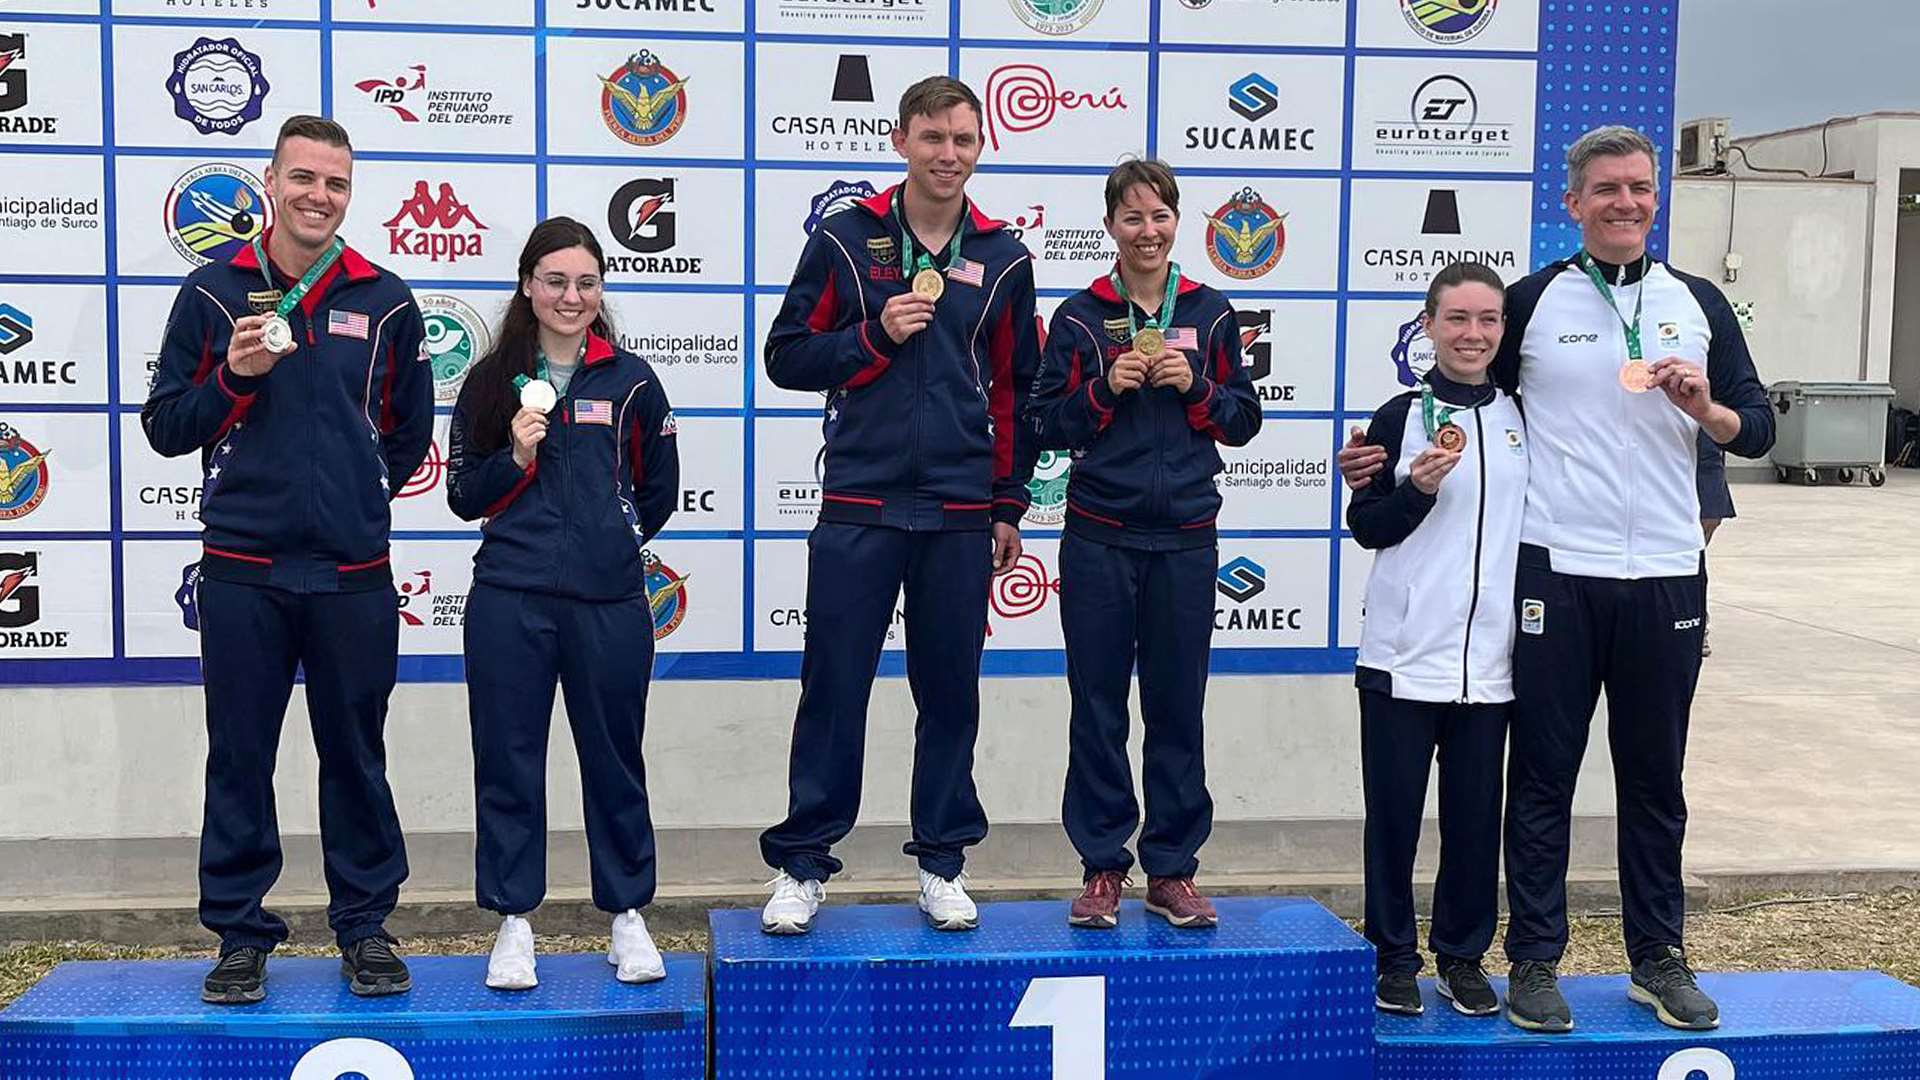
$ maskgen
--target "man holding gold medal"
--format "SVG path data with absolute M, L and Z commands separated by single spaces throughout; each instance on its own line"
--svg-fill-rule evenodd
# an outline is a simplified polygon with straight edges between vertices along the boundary
M 1522 1029 L 1571 1031 L 1575 1019 L 1557 985 L 1557 964 L 1567 944 L 1566 888 L 1573 792 L 1595 706 L 1603 688 L 1608 702 L 1608 736 L 1616 782 L 1623 930 L 1632 972 L 1628 993 L 1671 1027 L 1701 1030 L 1719 1025 L 1718 1006 L 1699 989 L 1683 949 L 1685 902 L 1680 859 L 1687 814 L 1682 781 L 1689 713 L 1701 662 L 1705 594 L 1695 444 L 1701 430 L 1726 452 L 1757 458 L 1773 446 L 1774 420 L 1736 317 L 1718 287 L 1650 258 L 1646 245 L 1659 205 L 1657 152 L 1645 135 L 1625 127 L 1604 127 L 1584 134 L 1568 151 L 1567 211 L 1582 230 L 1583 250 L 1517 282 L 1508 290 L 1505 333 L 1493 373 L 1502 390 L 1519 392 L 1533 446 L 1516 581 L 1515 710 L 1511 725 L 1504 855 L 1511 920 L 1505 946 L 1511 964 L 1507 1016 Z M 1355 439 L 1339 456 L 1349 484 L 1363 485 L 1384 453 Z
M 1147 910 L 1179 928 L 1204 928 L 1217 923 L 1216 909 L 1194 884 L 1198 852 L 1210 833 L 1213 805 L 1205 784 L 1203 716 L 1218 556 L 1215 522 L 1222 500 L 1213 480 L 1222 467 L 1218 445 L 1244 446 L 1262 427 L 1260 405 L 1242 358 L 1238 322 L 1226 296 L 1185 276 L 1170 258 L 1179 219 L 1179 191 L 1172 170 L 1160 161 L 1130 160 L 1112 170 L 1105 185 L 1106 226 L 1119 251 L 1114 269 L 1062 303 L 1051 324 L 1028 416 L 1043 449 L 1071 450 L 1075 457 L 1060 548 L 1061 616 L 1072 705 L 1063 823 L 1083 863 L 1083 893 L 1070 908 L 1070 924 L 1101 929 L 1115 926 L 1133 857 L 1126 846 L 1140 822 L 1128 754 L 1130 687 L 1137 659 L 1144 738 L 1145 828 L 1139 839 L 1140 861 L 1148 876 Z
M 264 1000 L 266 956 L 288 935 L 286 924 L 261 905 L 282 869 L 272 780 L 280 732 L 297 669 L 304 669 L 307 705 L 320 764 L 320 824 L 330 902 L 328 912 L 351 991 L 370 996 L 406 991 L 411 981 L 383 926 L 408 872 L 402 835 L 385 775 L 383 729 L 396 673 L 398 610 L 388 558 L 389 501 L 426 457 L 433 419 L 432 377 L 423 348 L 424 322 L 407 284 L 347 247 L 337 235 L 351 196 L 352 153 L 346 132 L 330 119 L 296 115 L 283 126 L 265 177 L 275 224 L 227 262 L 203 266 L 188 277 L 173 305 L 142 423 L 154 450 L 167 457 L 199 452 L 205 472 L 201 505 L 204 550 L 197 592 L 209 745 L 200 864 L 201 922 L 221 937 L 221 958 L 203 983 L 204 1001 L 242 1005 Z
M 762 857 L 778 872 L 761 922 L 767 933 L 807 932 L 829 877 L 842 867 L 829 851 L 854 825 L 861 793 L 867 704 L 888 627 L 904 588 L 908 678 L 918 711 L 911 795 L 912 839 L 904 848 L 919 864 L 920 908 L 931 925 L 944 930 L 972 929 L 978 917 L 962 876 L 965 849 L 984 838 L 988 825 L 971 776 L 990 575 L 1013 567 L 1037 448 L 1021 418 L 1038 355 L 1032 256 L 1020 242 L 970 204 L 964 191 L 981 151 L 981 104 L 964 83 L 939 75 L 914 84 L 902 97 L 892 145 L 907 162 L 906 182 L 824 220 L 810 237 L 765 347 L 766 372 L 777 386 L 825 393 L 822 512 L 810 538 L 801 698 L 792 733 L 789 814 L 761 837 Z

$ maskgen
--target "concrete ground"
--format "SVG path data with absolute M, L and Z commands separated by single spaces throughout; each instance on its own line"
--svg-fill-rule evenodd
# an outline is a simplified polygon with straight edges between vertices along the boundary
M 1690 812 L 1686 867 L 1692 874 L 1754 876 L 1871 870 L 1920 871 L 1920 608 L 1920 470 L 1892 470 L 1886 487 L 1807 487 L 1769 483 L 1733 485 L 1738 518 L 1726 523 L 1709 548 L 1712 657 L 1706 660 L 1694 708 L 1687 771 Z

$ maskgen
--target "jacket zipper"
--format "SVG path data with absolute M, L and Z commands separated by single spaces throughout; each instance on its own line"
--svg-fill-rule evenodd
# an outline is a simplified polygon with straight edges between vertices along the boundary
M 1469 703 L 1470 653 L 1473 622 L 1477 613 L 1478 587 L 1480 577 L 1485 523 L 1487 476 L 1484 429 L 1481 409 L 1477 407 L 1473 411 L 1476 431 L 1474 440 L 1479 468 L 1478 508 L 1469 609 L 1464 638 L 1462 656 L 1461 703 Z

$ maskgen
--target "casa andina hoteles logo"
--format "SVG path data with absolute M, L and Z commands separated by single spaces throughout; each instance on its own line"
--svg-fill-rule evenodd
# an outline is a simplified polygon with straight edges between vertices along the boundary
M 1207 215 L 1206 241 L 1209 258 L 1219 271 L 1239 281 L 1257 278 L 1272 270 L 1281 260 L 1285 247 L 1285 215 L 1268 205 L 1255 189 L 1246 186 L 1213 213 Z
M 428 180 L 417 180 L 411 194 L 403 200 L 394 215 L 382 224 L 388 230 L 389 254 L 424 258 L 433 263 L 454 263 L 463 258 L 484 256 L 484 239 L 488 228 L 458 196 L 449 182 L 439 182 L 435 193 L 430 193 Z
M 1191 150 L 1281 153 L 1313 153 L 1316 148 L 1317 129 L 1271 122 L 1281 106 L 1280 89 L 1274 82 L 1259 72 L 1249 72 L 1229 85 L 1226 94 L 1226 108 L 1245 123 L 1189 126 L 1184 131 L 1185 148 Z
M 173 99 L 175 115 L 192 124 L 202 134 L 235 135 L 262 115 L 264 101 L 271 88 L 264 75 L 261 58 L 240 45 L 236 38 L 213 39 L 202 37 L 173 57 L 166 86 Z
M 645 177 L 629 181 L 618 189 L 609 201 L 607 222 L 610 233 L 620 246 L 636 254 L 630 255 L 609 254 L 606 259 L 607 271 L 613 273 L 662 274 L 692 276 L 701 273 L 703 258 L 696 256 L 666 254 L 678 241 L 678 224 L 675 206 L 676 179 Z
M 23 32 L 0 32 L 0 136 L 52 136 L 57 134 L 58 117 L 44 114 L 36 115 L 25 111 L 31 102 L 27 46 L 29 35 Z
M 1402 13 L 1410 27 L 1420 36 L 1435 43 L 1450 45 L 1464 42 L 1476 36 L 1487 27 L 1494 15 L 1498 0 L 1399 0 Z
M 646 147 L 658 145 L 672 138 L 684 126 L 689 110 L 688 79 L 676 75 L 654 52 L 644 50 L 632 55 L 618 68 L 600 79 L 602 86 L 600 108 L 603 121 L 615 136 L 632 145 Z

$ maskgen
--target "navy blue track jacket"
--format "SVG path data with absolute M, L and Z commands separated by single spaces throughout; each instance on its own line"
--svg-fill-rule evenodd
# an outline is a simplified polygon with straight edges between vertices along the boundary
M 889 298 L 907 291 L 914 252 L 902 252 L 892 208 L 898 186 L 824 220 L 809 239 L 766 343 L 765 361 L 770 380 L 782 388 L 826 392 L 822 520 L 920 530 L 986 528 L 990 520 L 1018 525 L 1029 503 L 1026 488 L 1039 450 L 1021 419 L 1039 357 L 1031 254 L 1021 243 L 967 202 L 958 260 L 946 266 L 946 248 L 929 253 L 948 279 L 932 323 L 897 346 L 881 327 L 880 312 Z
M 489 454 L 475 454 L 468 445 L 472 383 L 464 389 L 456 405 L 450 433 L 448 501 L 453 512 L 464 520 L 483 518 L 483 541 L 475 556 L 475 582 L 498 587 L 597 601 L 628 599 L 646 592 L 641 547 L 662 529 L 678 504 L 680 485 L 675 419 L 661 383 L 647 362 L 589 333 L 585 356 L 551 415 L 546 437 L 537 445 L 535 458 L 524 470 L 513 461 L 511 441 Z
M 173 306 L 141 423 L 151 444 L 164 457 L 200 452 L 205 473 L 201 509 L 206 576 L 314 593 L 358 591 L 388 585 L 389 501 L 426 457 L 433 420 L 432 379 L 423 350 L 423 318 L 406 283 L 348 248 L 289 315 L 297 345 L 264 376 L 239 376 L 225 358 L 237 319 L 272 311 L 265 278 L 250 246 L 226 262 L 202 266 L 187 277 Z M 275 269 L 274 288 L 289 291 L 296 281 Z
M 1192 385 L 1184 395 L 1169 387 L 1144 386 L 1116 398 L 1106 379 L 1108 364 L 1131 347 L 1127 306 L 1104 275 L 1059 306 L 1048 334 L 1027 418 L 1041 448 L 1072 450 L 1075 458 L 1069 481 L 1066 528 L 1101 542 L 1138 549 L 1173 550 L 1214 544 L 1221 498 L 1213 479 L 1223 466 L 1216 445 L 1245 446 L 1263 425 L 1259 402 L 1243 362 L 1237 319 L 1225 294 L 1187 278 L 1181 281 L 1167 338 L 1195 369 Z M 1141 326 L 1156 312 L 1134 315 Z

